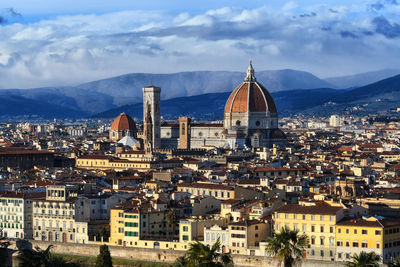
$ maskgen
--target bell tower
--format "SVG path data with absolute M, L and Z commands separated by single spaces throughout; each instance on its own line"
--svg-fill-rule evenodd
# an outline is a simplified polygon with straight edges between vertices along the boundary
M 161 88 L 153 85 L 151 85 L 143 88 L 143 122 L 145 122 L 146 117 L 147 113 L 147 109 L 149 106 L 149 110 L 152 121 L 152 140 L 153 148 L 161 148 L 161 121 L 160 102 L 160 98 Z

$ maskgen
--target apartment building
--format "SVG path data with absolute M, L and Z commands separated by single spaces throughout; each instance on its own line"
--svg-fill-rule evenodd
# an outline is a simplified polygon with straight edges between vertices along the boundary
M 275 231 L 279 232 L 282 227 L 287 227 L 291 229 L 298 229 L 302 233 L 308 236 L 309 245 L 306 249 L 306 258 L 322 260 L 331 260 L 335 258 L 335 224 L 344 217 L 344 209 L 340 206 L 332 206 L 322 201 L 318 201 L 316 202 L 298 204 L 288 204 L 277 209 L 274 214 L 275 226 Z
M 338 261 L 346 261 L 350 260 L 352 255 L 358 254 L 362 251 L 369 252 L 374 252 L 381 257 L 381 260 L 386 263 L 400 256 L 400 220 L 396 219 L 387 219 L 383 217 L 371 217 L 365 216 L 360 218 L 355 218 L 343 220 L 337 223 L 336 228 L 336 246 L 337 244 L 335 260 Z

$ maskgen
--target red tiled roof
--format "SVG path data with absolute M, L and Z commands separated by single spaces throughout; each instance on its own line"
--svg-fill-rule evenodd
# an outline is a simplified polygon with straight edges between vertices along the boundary
M 117 130 L 115 131 L 122 130 L 128 130 L 135 131 L 136 129 L 136 125 L 133 119 L 128 115 L 124 113 L 122 113 L 114 120 L 111 126 L 111 130 Z

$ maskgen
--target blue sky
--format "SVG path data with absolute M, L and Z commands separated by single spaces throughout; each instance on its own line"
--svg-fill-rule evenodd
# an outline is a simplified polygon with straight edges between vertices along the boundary
M 256 70 L 277 69 L 294 69 L 308 71 L 320 77 L 330 77 L 386 68 L 400 69 L 400 6 L 399 0 L 335 1 L 301 1 L 217 0 L 187 1 L 170 0 L 146 1 L 118 0 L 111 1 L 89 0 L 1 0 L 0 5 L 0 88 L 26 88 L 57 85 L 70 85 L 132 72 L 166 73 L 197 70 L 223 70 L 244 71 L 251 57 Z

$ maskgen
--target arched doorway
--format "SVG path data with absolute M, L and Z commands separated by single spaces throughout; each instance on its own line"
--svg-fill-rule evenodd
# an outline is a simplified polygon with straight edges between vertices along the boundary
M 63 233 L 62 236 L 62 242 L 67 242 L 67 237 L 66 233 Z
M 48 241 L 53 241 L 53 237 L 52 232 L 49 232 L 48 235 Z

